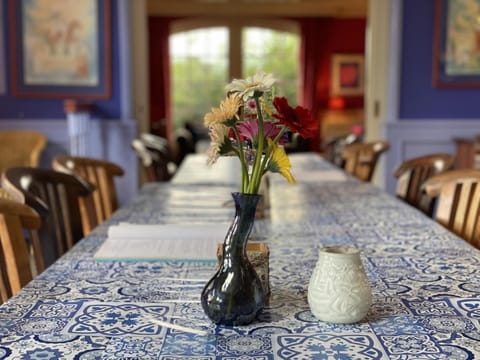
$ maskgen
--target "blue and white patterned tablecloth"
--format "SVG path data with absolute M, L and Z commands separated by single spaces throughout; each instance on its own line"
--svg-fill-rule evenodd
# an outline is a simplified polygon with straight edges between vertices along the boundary
M 352 180 L 320 183 L 303 182 L 300 177 L 296 186 L 277 181 L 272 181 L 270 219 L 256 222 L 253 237 L 268 243 L 270 250 L 270 278 L 272 290 L 270 303 L 250 326 L 238 327 L 214 326 L 204 315 L 199 302 L 202 287 L 215 270 L 215 264 L 206 262 L 103 262 L 93 260 L 93 255 L 106 236 L 107 225 L 98 228 L 8 302 L 0 306 L 0 359 L 314 359 L 480 359 L 480 253 L 420 213 L 373 186 Z M 334 244 L 350 244 L 362 249 L 364 264 L 373 290 L 373 305 L 364 321 L 351 325 L 336 325 L 318 321 L 311 314 L 307 301 L 307 286 L 321 246 Z M 125 221 L 137 223 L 181 223 L 231 220 L 234 211 L 228 206 L 208 208 L 209 198 L 230 200 L 231 186 L 167 185 L 147 185 L 133 202 L 116 213 L 110 224 Z M 151 322 L 152 318 L 206 331 L 208 335 L 199 335 L 163 327 Z M 296 164 L 328 171 L 329 166 L 315 158 L 298 157 Z

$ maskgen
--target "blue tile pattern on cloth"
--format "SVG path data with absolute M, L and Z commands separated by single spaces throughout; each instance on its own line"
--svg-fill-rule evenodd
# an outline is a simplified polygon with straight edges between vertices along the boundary
M 480 253 L 422 214 L 370 184 L 361 183 L 351 178 L 343 182 L 327 182 L 319 184 L 304 182 L 297 175 L 297 184 L 292 186 L 272 178 L 270 196 L 271 206 L 270 219 L 256 221 L 252 237 L 268 243 L 270 250 L 270 279 L 272 292 L 270 302 L 253 324 L 241 327 L 214 326 L 204 315 L 199 299 L 203 286 L 215 270 L 215 264 L 206 262 L 144 261 L 95 261 L 92 257 L 106 236 L 108 225 L 124 221 L 145 224 L 204 222 L 230 222 L 234 212 L 228 204 L 233 187 L 226 185 L 196 186 L 192 185 L 150 184 L 127 206 L 118 210 L 110 221 L 97 229 L 14 297 L 0 307 L 0 359 L 209 359 L 351 359 L 440 360 L 480 358 Z M 361 249 L 363 262 L 373 291 L 373 303 L 366 318 L 359 323 L 347 325 L 325 323 L 317 320 L 310 311 L 307 300 L 308 282 L 318 257 L 319 247 L 339 244 L 353 245 Z M 292 156 L 293 169 L 333 170 L 328 164 L 315 158 Z M 151 318 L 204 331 L 206 335 L 188 333 L 149 322 Z M 226 206 L 209 208 L 211 198 Z

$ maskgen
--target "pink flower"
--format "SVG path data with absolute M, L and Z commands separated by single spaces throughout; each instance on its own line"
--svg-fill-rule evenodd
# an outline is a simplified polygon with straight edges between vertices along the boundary
M 254 99 L 251 99 L 247 101 L 247 105 L 250 110 L 256 110 L 256 103 Z
M 237 126 L 240 133 L 244 138 L 254 141 L 258 134 L 258 120 L 255 118 L 241 123 Z M 273 139 L 277 136 L 281 129 L 276 125 L 271 122 L 263 122 L 264 132 L 264 137 Z

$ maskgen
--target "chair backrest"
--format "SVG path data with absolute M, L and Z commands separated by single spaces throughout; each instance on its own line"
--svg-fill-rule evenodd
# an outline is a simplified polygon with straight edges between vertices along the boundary
M 8 192 L 4 189 L 0 187 L 0 199 L 14 200 L 14 199 L 10 194 L 9 192 Z
M 156 155 L 153 156 L 156 175 L 157 181 L 167 181 L 171 179 L 175 170 L 176 166 L 173 160 L 173 155 L 170 146 L 166 138 L 149 133 L 142 133 L 139 140 L 143 143 L 144 147 L 151 153 Z
M 348 135 L 336 137 L 330 140 L 326 143 L 325 154 L 327 160 L 333 164 L 343 169 L 345 165 L 345 161 L 342 156 L 342 152 L 345 147 L 351 144 L 360 142 L 360 138 L 354 134 L 348 134 Z
M 146 133 L 141 133 L 140 135 L 140 139 L 144 144 L 149 149 L 157 151 L 161 153 L 165 156 L 170 156 L 170 151 L 169 147 L 168 140 L 160 136 L 154 135 L 156 134 Z
M 389 149 L 389 143 L 385 141 L 372 141 L 374 142 L 358 143 L 354 143 L 346 146 L 342 151 L 342 157 L 345 162 L 344 170 L 350 174 L 355 176 L 361 180 L 367 182 L 371 181 L 374 172 L 380 155 Z
M 426 194 L 422 188 L 424 182 L 431 177 L 444 171 L 451 169 L 455 160 L 453 155 L 444 153 L 438 153 L 436 154 L 431 154 L 409 159 L 404 162 L 395 170 L 394 175 L 398 180 L 396 190 L 397 197 L 420 210 L 429 216 L 432 216 L 434 203 L 434 199 Z
M 175 132 L 176 147 L 175 164 L 180 165 L 183 160 L 188 154 L 195 153 L 195 143 L 191 132 L 185 128 L 178 128 Z
M 310 148 L 310 140 L 308 139 L 303 138 L 300 134 L 296 133 L 292 133 L 294 134 L 291 134 L 289 142 L 288 142 L 284 145 L 284 149 L 286 153 L 308 152 Z
M 33 230 L 39 228 L 41 223 L 39 215 L 32 209 L 28 206 L 12 200 L 0 199 L 0 303 L 5 301 L 16 293 L 32 279 L 32 274 L 27 246 L 23 233 L 23 229 Z
M 26 130 L 2 130 L 0 133 L 0 174 L 10 167 L 27 166 L 37 167 L 39 164 L 41 154 L 45 147 L 47 142 L 46 136 L 38 132 Z
M 95 207 L 95 212 L 97 216 L 97 223 L 100 224 L 110 217 L 118 207 L 117 193 L 114 181 L 114 177 L 123 175 L 124 171 L 121 167 L 114 163 L 98 159 L 83 157 L 67 156 L 57 156 L 53 159 L 52 166 L 55 170 L 79 176 L 91 184 L 93 184 L 96 188 L 92 195 L 92 199 Z
M 478 248 L 480 248 L 480 223 L 479 219 L 480 197 L 480 170 L 474 169 L 463 169 L 459 170 L 452 170 L 441 173 L 430 178 L 424 184 L 424 188 L 428 196 L 438 197 L 436 208 L 435 217 L 436 221 Z
M 2 187 L 11 194 L 14 199 L 31 207 L 41 216 L 42 222 L 39 232 L 40 242 L 45 263 L 43 267 L 50 265 L 76 242 L 84 236 L 84 223 L 94 222 L 91 216 L 94 212 L 93 205 L 89 206 L 89 202 L 85 202 L 85 207 L 81 209 L 79 198 L 86 199 L 94 190 L 92 186 L 78 177 L 50 169 L 26 167 L 9 168 L 2 176 Z M 41 265 L 39 272 L 43 270 Z
M 142 141 L 138 139 L 134 139 L 131 144 L 131 146 L 141 163 L 145 173 L 148 182 L 155 182 L 166 181 L 170 180 L 170 176 L 168 168 L 168 162 L 166 158 L 162 158 L 156 151 L 153 151 L 146 147 Z

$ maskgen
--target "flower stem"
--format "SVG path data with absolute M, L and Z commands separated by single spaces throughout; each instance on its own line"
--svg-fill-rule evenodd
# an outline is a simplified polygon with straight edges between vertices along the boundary
M 282 128 L 273 140 L 273 143 L 277 143 L 279 140 L 288 129 L 289 128 L 285 125 L 284 124 Z
M 236 126 L 233 126 L 232 128 L 234 132 L 238 145 L 239 143 L 237 155 L 239 158 L 241 165 L 242 175 L 242 179 L 241 192 L 244 193 L 246 192 L 249 184 L 248 171 L 248 169 L 245 162 L 245 158 L 242 144 L 240 135 L 238 130 Z
M 252 172 L 251 178 L 248 189 L 248 193 L 253 194 L 258 193 L 258 190 L 263 171 L 261 167 L 262 163 L 262 157 L 264 146 L 264 131 L 262 110 L 259 99 L 259 97 L 255 97 L 255 101 L 256 105 L 258 120 L 258 142 L 257 151 L 255 155 L 255 159 Z
M 270 146 L 263 160 L 261 168 L 266 169 L 267 164 L 270 159 L 273 150 L 273 146 Z M 281 137 L 285 132 L 288 128 L 288 127 L 284 125 L 280 131 L 274 139 L 273 138 L 272 144 L 274 144 L 278 142 Z M 264 170 L 264 174 L 266 171 Z

